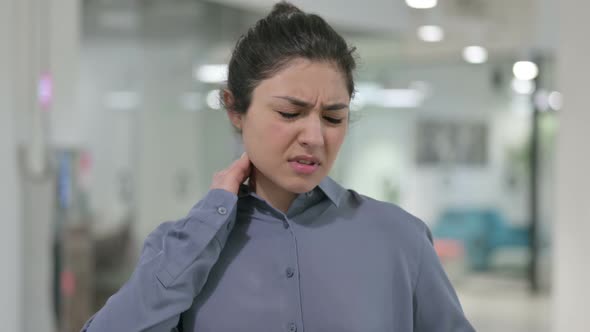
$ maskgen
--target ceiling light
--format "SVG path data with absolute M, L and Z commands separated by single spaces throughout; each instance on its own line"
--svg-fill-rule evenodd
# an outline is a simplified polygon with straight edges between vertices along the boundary
M 212 109 L 216 110 L 221 109 L 222 104 L 221 106 L 220 95 L 219 97 L 220 90 L 218 89 L 214 89 L 216 90 L 212 90 L 207 94 L 206 101 L 207 105 Z
M 219 83 L 223 82 L 227 80 L 228 70 L 228 65 L 224 64 L 216 64 L 212 65 L 204 65 L 194 69 L 194 78 L 202 82 L 209 83 Z
M 487 50 L 483 47 L 479 46 L 469 46 L 464 48 L 462 54 L 465 61 L 469 63 L 475 64 L 479 64 L 484 63 L 486 62 L 488 58 L 488 54 Z
M 427 9 L 434 8 L 437 4 L 437 0 L 406 0 L 406 4 L 410 7 L 417 9 Z
M 417 33 L 420 39 L 426 42 L 440 42 L 444 37 L 444 33 L 443 29 L 439 26 L 433 25 L 426 25 L 418 28 Z
M 517 79 L 524 80 L 531 80 L 537 77 L 538 73 L 538 66 L 534 63 L 530 61 L 517 61 L 513 66 L 513 71 L 514 75 Z

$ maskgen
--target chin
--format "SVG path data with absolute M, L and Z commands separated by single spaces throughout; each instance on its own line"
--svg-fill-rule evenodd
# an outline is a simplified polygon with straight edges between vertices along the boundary
M 297 177 L 285 184 L 283 187 L 290 192 L 298 194 L 304 193 L 308 192 L 312 190 L 320 183 L 323 176 L 319 178 L 315 176 L 313 177 L 305 178 L 301 178 Z

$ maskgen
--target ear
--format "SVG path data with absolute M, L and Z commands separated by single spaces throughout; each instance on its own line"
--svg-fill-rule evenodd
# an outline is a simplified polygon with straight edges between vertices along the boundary
M 230 91 L 226 89 L 223 89 L 222 94 L 223 102 L 226 107 L 226 112 L 228 116 L 229 120 L 230 120 L 234 127 L 241 131 L 242 127 L 242 114 L 236 111 L 234 107 L 234 98 Z

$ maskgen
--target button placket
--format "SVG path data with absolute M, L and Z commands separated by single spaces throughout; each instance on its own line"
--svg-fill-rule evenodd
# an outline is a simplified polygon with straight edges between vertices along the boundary
M 287 240 L 281 243 L 286 246 L 284 253 L 286 255 L 284 263 L 282 278 L 284 278 L 284 283 L 286 295 L 288 311 L 286 309 L 287 319 L 284 329 L 289 332 L 296 332 L 303 329 L 303 324 L 301 310 L 301 300 L 300 293 L 301 293 L 299 281 L 297 245 L 295 230 L 297 228 L 295 224 L 291 225 L 287 216 L 282 216 L 281 220 L 285 229 L 291 228 L 288 232 L 283 233 Z

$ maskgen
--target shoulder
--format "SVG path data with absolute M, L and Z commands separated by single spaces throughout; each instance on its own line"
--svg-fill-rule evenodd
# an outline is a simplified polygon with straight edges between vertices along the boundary
M 404 261 L 416 262 L 420 260 L 424 249 L 432 245 L 432 236 L 428 227 L 422 220 L 395 204 L 378 200 L 365 195 L 360 194 L 354 190 L 348 189 L 342 201 L 343 212 L 352 217 L 357 223 L 361 230 L 367 230 L 374 240 L 381 239 L 386 242 L 388 247 L 394 252 L 396 256 L 405 257 Z M 413 270 L 418 267 L 414 266 Z
M 341 206 L 346 213 L 351 214 L 359 227 L 359 234 L 362 234 L 364 230 L 368 230 L 372 241 L 381 241 L 388 250 L 391 262 L 398 262 L 398 267 L 403 267 L 405 271 L 409 271 L 412 280 L 416 280 L 425 251 L 432 250 L 432 237 L 429 228 L 422 220 L 395 204 L 378 200 L 349 189 L 343 198 Z
M 394 227 L 396 231 L 401 233 L 406 236 L 419 236 L 421 237 L 425 235 L 430 236 L 428 227 L 422 220 L 395 204 L 378 200 L 368 196 L 359 193 L 351 189 L 347 189 L 347 193 L 343 196 L 343 206 L 346 206 L 367 221 L 382 223 Z

